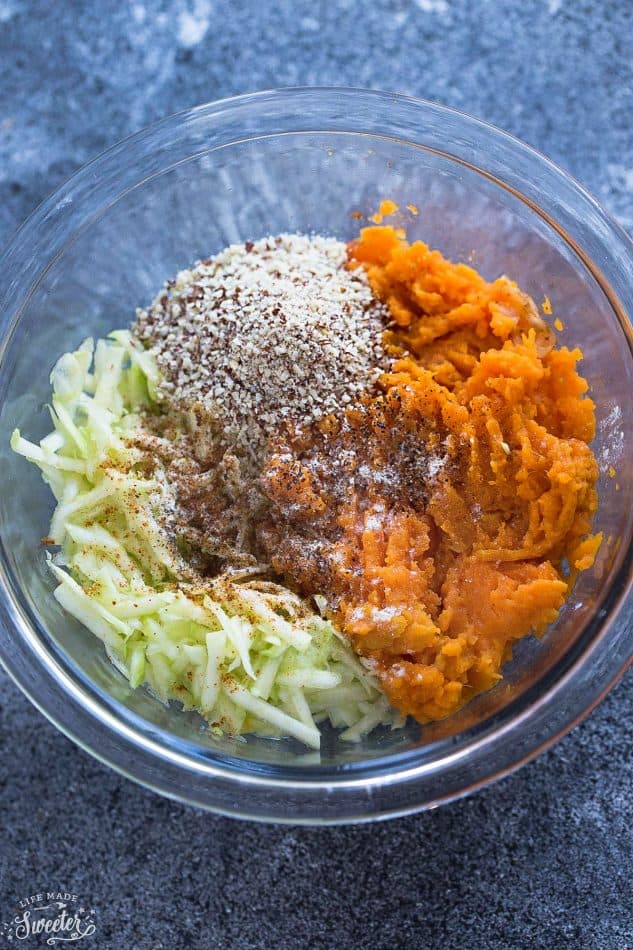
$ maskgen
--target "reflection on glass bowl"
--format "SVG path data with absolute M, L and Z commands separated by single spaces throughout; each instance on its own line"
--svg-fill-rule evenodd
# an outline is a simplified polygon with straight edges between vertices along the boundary
M 625 235 L 574 181 L 538 154 L 507 135 L 473 119 L 435 105 L 384 94 L 341 89 L 302 89 L 256 94 L 209 105 L 172 117 L 119 144 L 82 170 L 36 211 L 15 237 L 0 262 L 2 339 L 0 371 L 0 448 L 4 469 L 4 489 L 0 498 L 1 602 L 0 656 L 13 678 L 45 715 L 90 752 L 136 780 L 168 795 L 228 814 L 274 821 L 341 822 L 401 814 L 449 800 L 504 774 L 542 750 L 596 704 L 631 659 L 631 627 L 622 609 L 631 581 L 632 494 L 630 433 L 633 424 L 631 334 L 633 248 Z M 562 343 L 581 346 L 597 409 L 598 433 L 594 446 L 601 467 L 600 506 L 595 525 L 606 536 L 595 567 L 580 578 L 558 620 L 539 641 L 531 637 L 517 646 L 502 683 L 449 719 L 423 727 L 379 731 L 351 746 L 326 731 L 320 753 L 308 752 L 292 740 L 215 737 L 195 714 L 164 706 L 144 690 L 133 690 L 106 659 L 102 645 L 62 611 L 50 594 L 54 586 L 40 542 L 49 522 L 53 499 L 38 475 L 9 451 L 9 436 L 16 426 L 36 439 L 48 430 L 49 371 L 57 355 L 130 320 L 136 306 L 147 304 L 165 277 L 229 244 L 280 232 L 318 232 L 349 240 L 358 229 L 351 212 L 372 210 L 385 195 L 404 205 L 413 201 L 422 211 L 411 223 L 409 238 L 421 237 L 452 259 L 472 260 L 487 279 L 506 273 L 538 301 L 548 294 L 565 321 Z

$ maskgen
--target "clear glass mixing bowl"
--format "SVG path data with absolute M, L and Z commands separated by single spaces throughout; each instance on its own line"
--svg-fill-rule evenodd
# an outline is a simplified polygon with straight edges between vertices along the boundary
M 167 119 L 121 143 L 81 170 L 30 217 L 0 260 L 0 446 L 4 484 L 0 499 L 0 656 L 15 681 L 43 713 L 85 749 L 132 778 L 167 795 L 228 814 L 265 820 L 308 823 L 358 821 L 415 811 L 462 795 L 517 767 L 555 740 L 600 700 L 631 657 L 631 623 L 623 607 L 631 582 L 633 503 L 633 366 L 629 314 L 633 313 L 633 247 L 626 236 L 581 187 L 543 157 L 503 132 L 437 105 L 380 93 L 342 89 L 300 89 L 261 93 L 210 104 Z M 506 272 L 538 300 L 547 295 L 566 326 L 562 342 L 582 346 L 600 424 L 595 448 L 602 470 L 597 528 L 606 536 L 594 571 L 583 574 L 558 621 L 542 639 L 521 642 L 501 684 L 443 723 L 373 734 L 356 746 L 325 735 L 322 752 L 308 754 L 291 740 L 215 738 L 197 716 L 161 704 L 142 690 L 133 691 L 106 659 L 101 644 L 61 610 L 51 595 L 53 584 L 39 540 L 47 531 L 53 501 L 38 472 L 8 450 L 10 433 L 16 425 L 32 439 L 48 430 L 49 371 L 56 357 L 90 334 L 97 336 L 131 321 L 135 306 L 147 303 L 168 275 L 232 242 L 288 231 L 317 231 L 348 239 L 358 231 L 352 212 L 374 210 L 383 196 L 421 208 L 408 229 L 456 260 L 471 257 L 488 279 Z

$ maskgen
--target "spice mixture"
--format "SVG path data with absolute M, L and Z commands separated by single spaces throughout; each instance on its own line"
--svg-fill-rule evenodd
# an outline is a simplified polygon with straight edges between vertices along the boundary
M 420 242 L 409 245 L 398 230 L 379 226 L 365 229 L 349 248 L 333 239 L 287 235 L 231 248 L 179 275 L 138 318 L 135 332 L 155 355 L 163 375 L 161 415 L 148 418 L 147 460 L 174 486 L 176 502 L 165 523 L 194 568 L 204 574 L 247 570 L 280 580 L 304 595 L 324 598 L 327 611 L 375 671 L 392 705 L 422 722 L 444 717 L 499 680 L 516 639 L 542 631 L 554 620 L 578 572 L 591 566 L 601 538 L 589 534 L 597 503 L 597 466 L 589 445 L 594 433 L 594 408 L 575 366 L 583 354 L 560 347 L 530 298 L 505 276 L 489 283 L 471 268 L 450 262 Z

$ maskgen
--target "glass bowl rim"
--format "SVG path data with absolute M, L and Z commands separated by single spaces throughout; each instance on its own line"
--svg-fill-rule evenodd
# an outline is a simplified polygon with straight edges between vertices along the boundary
M 199 119 L 221 119 L 233 110 L 256 109 L 262 105 L 285 106 L 287 112 L 276 117 L 277 123 L 298 119 L 290 108 L 295 101 L 306 100 L 326 116 L 328 99 L 371 103 L 381 128 L 368 128 L 365 117 L 364 129 L 329 127 L 277 129 L 291 134 L 312 131 L 327 134 L 349 131 L 384 137 L 390 122 L 384 109 L 390 107 L 440 117 L 449 117 L 454 124 L 466 126 L 478 145 L 486 136 L 542 166 L 600 218 L 607 236 L 628 258 L 633 259 L 633 245 L 624 230 L 612 220 L 585 189 L 543 155 L 510 134 L 462 112 L 430 102 L 389 93 L 345 87 L 297 87 L 253 93 L 212 102 L 168 116 L 122 140 L 85 165 L 36 209 L 15 233 L 0 260 L 0 272 L 9 266 L 25 240 L 49 220 L 61 217 L 74 191 L 114 159 L 139 146 L 148 144 L 164 130 L 173 130 Z M 262 813 L 250 815 L 247 799 L 235 809 L 202 795 L 190 798 L 164 781 L 149 781 L 137 767 L 123 764 L 120 748 L 102 755 L 88 736 L 86 724 L 95 724 L 123 741 L 122 752 L 136 753 L 143 746 L 149 756 L 164 761 L 170 750 L 146 734 L 160 735 L 163 731 L 132 713 L 116 716 L 90 698 L 90 684 L 84 680 L 83 692 L 41 644 L 42 627 L 16 600 L 3 549 L 0 576 L 8 603 L 0 603 L 0 658 L 11 676 L 32 702 L 62 731 L 90 753 L 135 780 L 165 794 L 221 812 L 273 821 L 303 821 L 304 817 L 276 814 L 272 799 Z M 425 771 L 434 770 L 469 755 L 484 753 L 492 740 L 498 743 L 507 733 L 530 722 L 533 707 L 528 705 L 515 716 L 509 716 L 501 729 L 487 730 L 474 742 L 436 762 L 410 768 L 378 770 L 388 762 L 415 758 L 415 750 L 368 761 L 364 775 L 351 777 L 356 768 L 327 771 L 328 779 L 304 779 L 290 763 L 288 779 L 264 774 L 269 766 L 258 763 L 254 774 L 248 772 L 249 761 L 240 759 L 237 769 L 207 762 L 201 763 L 178 753 L 174 759 L 175 767 L 201 771 L 205 778 L 225 778 L 247 790 L 257 784 L 267 790 L 302 790 L 297 804 L 305 804 L 305 793 L 319 795 L 326 791 L 352 793 L 343 815 L 323 817 L 311 813 L 307 820 L 315 822 L 362 820 L 406 813 L 456 798 L 513 770 L 552 744 L 595 706 L 624 671 L 630 661 L 625 644 L 624 660 L 611 670 L 582 709 L 576 709 L 562 726 L 535 744 L 524 755 L 481 777 L 471 784 L 427 800 L 416 792 L 416 782 Z M 574 672 L 603 647 L 630 589 L 633 560 L 633 543 L 631 539 L 615 578 L 605 596 L 610 605 L 601 618 L 591 618 L 579 640 L 587 639 L 586 649 L 571 661 L 545 694 L 539 694 L 539 706 L 558 697 L 574 677 Z M 54 685 L 61 695 L 75 703 L 83 715 L 81 729 L 71 727 L 67 717 L 53 711 L 51 697 L 45 702 L 25 680 L 24 671 L 12 663 L 11 643 L 7 633 L 13 627 L 21 632 L 20 642 L 39 658 L 39 670 L 48 670 L 48 686 Z M 414 141 L 421 128 L 406 124 L 390 130 L 387 136 L 401 139 L 403 131 L 410 134 L 403 141 L 410 146 L 421 145 L 493 178 L 502 187 L 515 192 L 506 179 L 495 177 L 482 165 L 471 164 L 461 156 Z M 407 784 L 407 803 L 383 802 L 376 811 L 358 812 L 368 787 L 390 788 L 399 784 Z M 27 298 L 3 332 L 0 344 L 0 376 L 5 352 Z M 627 338 L 631 355 L 633 337 L 624 306 L 612 307 Z M 609 300 L 614 303 L 599 273 L 590 267 Z M 127 719 L 145 722 L 146 730 L 123 722 Z M 188 746 L 173 735 L 175 745 Z M 553 219 L 544 214 L 549 223 L 559 230 Z M 204 760 L 214 757 L 205 749 Z M 254 133 L 246 137 L 255 139 L 262 137 Z M 519 198 L 530 201 L 520 190 Z M 516 705 L 511 701 L 502 712 Z M 0 314 L 5 310 L 0 296 Z M 571 216 L 578 223 L 578 211 Z

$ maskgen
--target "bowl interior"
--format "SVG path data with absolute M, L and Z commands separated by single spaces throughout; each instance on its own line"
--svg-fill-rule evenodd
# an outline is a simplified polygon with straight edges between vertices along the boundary
M 395 139 L 367 134 L 299 132 L 249 138 L 219 147 L 200 148 L 176 161 L 157 159 L 150 173 L 140 167 L 133 186 L 106 194 L 93 208 L 78 209 L 72 229 L 53 257 L 36 244 L 32 249 L 37 264 L 19 294 L 23 305 L 5 351 L 1 371 L 0 452 L 4 484 L 0 499 L 2 545 L 11 582 L 45 647 L 89 691 L 146 731 L 205 755 L 275 767 L 348 766 L 411 750 L 423 758 L 464 730 L 493 723 L 496 715 L 527 690 L 537 690 L 560 659 L 573 651 L 585 626 L 599 611 L 630 541 L 633 481 L 624 473 L 632 454 L 624 433 L 631 431 L 633 371 L 629 346 L 604 287 L 573 246 L 537 209 L 481 171 L 442 154 Z M 600 508 L 595 525 L 606 536 L 594 569 L 582 575 L 556 624 L 541 638 L 521 642 L 500 686 L 446 721 L 423 728 L 411 724 L 399 732 L 376 732 L 357 745 L 346 745 L 328 733 L 321 753 L 308 753 L 291 740 L 216 738 L 206 731 L 200 717 L 163 705 L 142 690 L 133 691 L 107 660 L 102 645 L 62 610 L 50 594 L 54 586 L 39 539 L 46 535 L 53 501 L 38 472 L 7 448 L 11 432 L 17 425 L 28 438 L 37 439 L 48 430 L 49 372 L 56 358 L 89 335 L 99 336 L 132 322 L 135 307 L 148 304 L 164 280 L 197 259 L 214 253 L 229 243 L 287 231 L 316 232 L 350 240 L 359 230 L 353 212 L 372 213 L 384 196 L 419 208 L 419 214 L 402 213 L 410 238 L 421 238 L 452 258 L 472 262 L 488 279 L 506 273 L 540 303 L 546 294 L 564 325 L 561 343 L 584 349 L 583 370 L 590 382 L 599 422 L 595 448 L 601 469 Z

